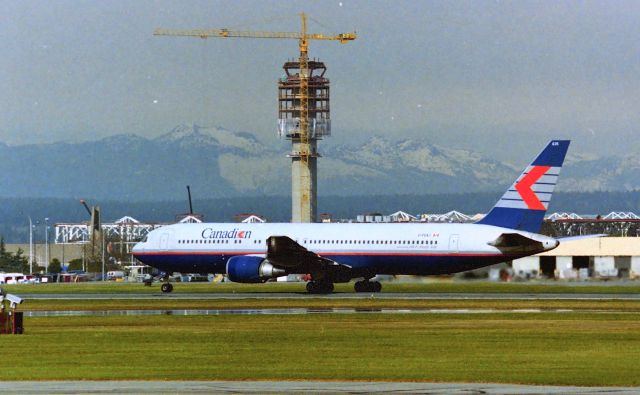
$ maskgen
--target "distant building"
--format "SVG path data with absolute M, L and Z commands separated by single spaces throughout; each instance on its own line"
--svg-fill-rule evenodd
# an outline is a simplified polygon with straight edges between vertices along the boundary
M 462 223 L 471 222 L 471 217 L 467 215 L 457 211 L 453 210 L 443 214 L 422 214 L 420 217 L 420 221 L 425 222 L 450 223 Z
M 398 211 L 388 216 L 392 222 L 413 222 L 417 221 L 417 217 L 402 211 Z
M 514 260 L 512 264 L 514 275 L 525 278 L 538 277 L 561 279 L 614 278 L 640 278 L 640 237 L 600 237 L 561 242 L 559 248 L 540 254 Z
M 129 216 L 125 216 L 111 223 L 102 223 L 101 227 L 106 240 L 120 240 L 124 242 L 136 242 L 140 240 L 153 229 L 166 225 L 162 224 L 142 223 L 134 218 Z M 54 240 L 55 244 L 81 244 L 86 243 L 90 240 L 89 235 L 89 227 L 87 223 L 58 223 L 54 225 L 55 232 L 55 236 Z M 186 216 L 181 221 L 192 217 Z
M 45 267 L 46 258 L 47 254 L 46 250 L 48 247 L 48 255 L 50 260 L 57 259 L 62 263 L 67 263 L 72 260 L 77 259 L 81 259 L 83 255 L 83 249 L 81 244 L 55 244 L 51 243 L 47 244 L 41 242 L 32 244 L 33 262 L 34 268 L 38 266 Z M 28 259 L 30 254 L 30 246 L 27 242 L 26 244 L 6 244 L 5 247 L 8 252 L 16 253 L 20 250 L 22 251 L 22 255 Z
M 625 237 L 629 236 L 640 237 L 640 217 L 632 212 L 614 212 L 604 215 L 579 215 L 575 213 L 553 213 L 546 218 L 545 224 L 555 232 L 555 236 L 572 236 L 594 234 L 605 234 Z

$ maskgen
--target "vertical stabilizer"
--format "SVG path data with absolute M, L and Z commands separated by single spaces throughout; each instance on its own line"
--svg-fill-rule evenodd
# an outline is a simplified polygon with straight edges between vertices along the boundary
M 476 223 L 491 225 L 537 233 L 540 229 L 562 166 L 570 141 L 566 140 L 551 140 L 545 148 L 517 179 L 486 216 Z

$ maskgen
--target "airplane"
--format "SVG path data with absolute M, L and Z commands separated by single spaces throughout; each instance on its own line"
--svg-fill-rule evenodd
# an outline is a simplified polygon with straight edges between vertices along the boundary
M 559 245 L 559 240 L 538 233 L 540 229 L 569 146 L 570 140 L 552 140 L 506 191 L 486 216 L 474 223 L 192 223 L 168 225 L 149 232 L 145 238 L 134 246 L 132 253 L 140 261 L 167 273 L 225 273 L 230 281 L 242 283 L 259 283 L 290 274 L 303 274 L 310 279 L 305 286 L 309 293 L 332 293 L 335 283 L 345 283 L 357 278 L 354 287 L 356 292 L 381 292 L 381 282 L 371 280 L 377 275 L 432 275 L 449 274 L 471 270 L 551 250 Z M 166 277 L 161 287 L 162 292 L 170 292 L 174 289 Z

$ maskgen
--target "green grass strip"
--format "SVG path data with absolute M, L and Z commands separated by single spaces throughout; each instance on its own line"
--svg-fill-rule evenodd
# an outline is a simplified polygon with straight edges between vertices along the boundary
M 5 336 L 0 340 L 8 361 L 3 368 L 3 380 L 121 380 L 130 379 L 153 380 L 385 380 L 453 382 L 484 382 L 595 386 L 640 386 L 640 314 L 543 314 L 434 315 L 396 315 L 374 314 L 357 315 L 245 316 L 169 316 L 30 318 L 25 322 L 26 334 L 19 336 Z
M 640 293 L 640 284 L 633 283 L 609 285 L 605 283 L 498 283 L 481 281 L 434 281 L 421 283 L 383 283 L 383 292 L 398 293 L 552 293 L 556 294 L 575 293 L 619 294 L 624 293 Z M 159 293 L 160 283 L 155 283 L 150 288 L 138 283 L 93 282 L 89 283 L 42 284 L 32 285 L 1 285 L 9 293 L 24 294 L 82 293 L 86 294 L 99 293 L 125 294 L 130 293 Z M 220 283 L 174 283 L 174 292 L 181 293 L 306 293 L 305 283 L 276 283 L 254 284 Z M 336 284 L 336 293 L 353 293 L 353 283 L 346 284 Z
M 640 312 L 640 300 L 523 300 L 471 300 L 467 299 L 457 300 L 440 300 L 435 299 L 373 299 L 369 298 L 355 299 L 328 299 L 320 298 L 276 299 L 262 299 L 258 298 L 225 300 L 221 299 L 176 299 L 162 298 L 150 300 L 142 299 L 108 300 L 28 300 L 19 307 L 21 311 L 87 310 L 180 309 L 259 309 L 292 308 L 324 309 L 337 308 L 368 309 L 492 309 L 503 310 L 526 309 L 557 310 L 562 309 L 577 310 L 631 312 Z

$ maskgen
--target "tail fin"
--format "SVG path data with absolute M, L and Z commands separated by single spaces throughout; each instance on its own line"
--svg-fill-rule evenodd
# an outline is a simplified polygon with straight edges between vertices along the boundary
M 539 232 L 563 163 L 570 141 L 566 140 L 552 140 L 528 167 L 523 172 L 487 215 L 476 223 L 532 232 Z

